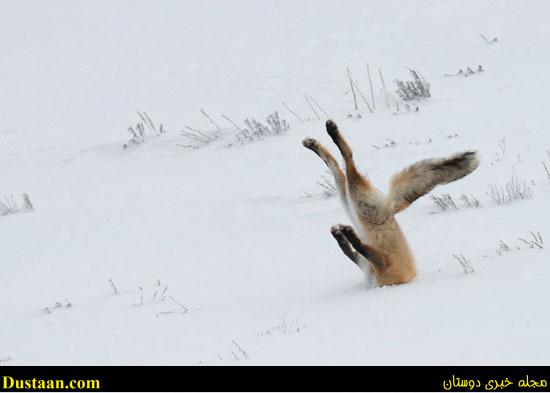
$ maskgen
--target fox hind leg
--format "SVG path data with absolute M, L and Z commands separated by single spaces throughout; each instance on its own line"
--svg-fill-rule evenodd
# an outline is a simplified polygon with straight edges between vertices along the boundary
M 302 141 L 303 146 L 312 151 L 320 157 L 325 163 L 329 169 L 335 180 L 336 186 L 338 190 L 339 194 L 344 205 L 347 208 L 346 177 L 335 158 L 333 156 L 325 147 L 316 140 L 311 138 L 307 138 Z
M 340 151 L 343 157 L 345 163 L 346 175 L 348 183 L 348 187 L 352 187 L 359 184 L 369 186 L 369 182 L 360 174 L 355 165 L 353 158 L 353 154 L 351 149 L 347 142 L 343 137 L 335 122 L 329 119 L 326 123 L 326 128 L 327 132 Z
M 326 122 L 326 128 L 327 132 L 339 149 L 344 159 L 348 198 L 351 204 L 353 204 L 355 214 L 365 222 L 375 225 L 379 225 L 388 219 L 388 215 L 384 205 L 384 201 L 380 193 L 358 170 L 354 162 L 352 150 L 336 125 L 331 119 Z
M 334 121 L 330 119 L 326 121 L 326 130 L 328 134 L 336 145 L 344 158 L 348 157 L 352 158 L 352 153 L 351 149 L 344 138 L 342 136 L 340 131 L 338 127 Z

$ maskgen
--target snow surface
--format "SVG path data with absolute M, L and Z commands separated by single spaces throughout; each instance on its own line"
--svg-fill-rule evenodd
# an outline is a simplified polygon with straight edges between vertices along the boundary
M 0 196 L 28 194 L 36 210 L 0 216 L 0 365 L 144 364 L 229 365 L 292 364 L 440 365 L 453 364 L 549 364 L 549 247 L 531 249 L 519 240 L 534 231 L 550 237 L 550 183 L 542 165 L 550 145 L 549 95 L 550 71 L 550 3 L 495 0 L 479 1 L 401 0 L 306 0 L 68 1 L 3 0 L 0 15 Z M 342 253 L 328 231 L 334 223 L 350 223 L 337 198 L 324 198 L 317 182 L 325 172 L 324 164 L 300 144 L 304 136 L 316 137 L 336 154 L 336 149 L 304 100 L 304 94 L 314 97 L 338 124 L 354 149 L 356 160 L 377 186 L 386 191 L 390 175 L 416 160 L 472 149 L 480 151 L 481 165 L 471 176 L 434 190 L 434 194 L 474 195 L 483 206 L 440 213 L 428 195 L 397 217 L 417 258 L 418 278 L 406 285 L 367 289 L 360 271 Z M 405 67 L 417 67 L 431 84 L 432 98 L 420 103 L 418 112 L 387 110 L 377 71 L 380 66 L 391 91 L 394 78 L 411 79 Z M 220 115 L 227 115 L 244 127 L 242 120 L 253 117 L 262 121 L 275 110 L 292 125 L 288 134 L 244 145 L 224 146 L 235 141 L 234 130 Z M 532 186 L 533 198 L 498 207 L 486 194 L 489 183 L 504 184 L 513 172 Z M 136 110 L 145 111 L 168 132 L 133 149 L 121 149 L 129 138 L 126 129 L 138 121 Z M 212 132 L 216 130 L 200 112 L 203 107 L 224 130 L 224 136 L 200 150 L 183 149 L 179 131 L 188 126 Z M 356 118 L 346 73 L 348 67 L 369 99 L 367 61 L 373 74 L 377 109 L 372 115 L 359 100 L 361 119 Z M 485 71 L 468 77 L 442 75 L 482 64 Z M 467 275 L 452 254 L 466 256 L 476 271 Z M 301 123 L 282 106 L 283 101 L 309 121 Z M 500 240 L 513 250 L 497 255 Z M 488 44 L 478 33 L 499 41 Z M 121 294 L 115 295 L 109 278 Z M 383 148 L 392 139 L 396 146 Z

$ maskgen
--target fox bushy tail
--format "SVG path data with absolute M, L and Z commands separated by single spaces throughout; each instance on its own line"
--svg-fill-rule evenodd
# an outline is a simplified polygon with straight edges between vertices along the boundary
M 389 209 L 395 214 L 405 209 L 417 199 L 429 192 L 438 185 L 450 183 L 466 176 L 472 172 L 478 167 L 480 159 L 478 153 L 474 151 L 468 151 L 455 154 L 446 158 L 435 158 L 422 160 L 411 165 L 393 176 L 391 180 L 389 198 Z

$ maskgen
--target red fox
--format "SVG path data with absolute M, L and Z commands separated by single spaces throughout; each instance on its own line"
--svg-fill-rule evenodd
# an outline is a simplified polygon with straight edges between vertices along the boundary
M 389 196 L 385 195 L 373 186 L 356 168 L 351 149 L 333 120 L 327 120 L 326 125 L 327 132 L 342 154 L 345 166 L 345 172 L 340 168 L 336 160 L 328 150 L 315 139 L 307 138 L 303 141 L 303 145 L 317 154 L 326 164 L 334 177 L 339 196 L 356 230 L 352 226 L 335 225 L 331 228 L 331 232 L 344 254 L 356 264 L 368 277 L 373 276 L 379 286 L 407 283 L 417 276 L 413 254 L 401 229 L 395 218 L 395 214 L 405 209 L 417 199 L 431 191 L 435 186 L 452 182 L 464 177 L 476 169 L 479 164 L 479 157 L 476 151 L 461 152 L 447 158 L 433 158 L 416 162 L 393 176 L 390 185 Z

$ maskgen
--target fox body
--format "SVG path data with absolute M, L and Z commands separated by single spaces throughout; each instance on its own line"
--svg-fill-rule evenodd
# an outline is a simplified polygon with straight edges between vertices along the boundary
M 314 139 L 308 138 L 303 141 L 303 145 L 317 154 L 326 164 L 334 177 L 339 196 L 354 227 L 345 225 L 334 225 L 331 229 L 331 233 L 346 256 L 350 259 L 368 276 L 373 276 L 379 286 L 405 283 L 411 281 L 416 275 L 414 256 L 402 231 L 395 218 L 395 214 L 405 209 L 417 199 L 429 192 L 436 186 L 457 180 L 467 175 L 477 168 L 479 164 L 478 153 L 471 151 L 458 153 L 450 157 L 426 159 L 413 164 L 393 176 L 390 185 L 390 190 L 387 196 L 372 185 L 367 178 L 358 171 L 354 163 L 352 151 L 337 126 L 332 120 L 328 120 L 325 128 L 342 155 L 345 166 L 343 171 L 329 150 Z

